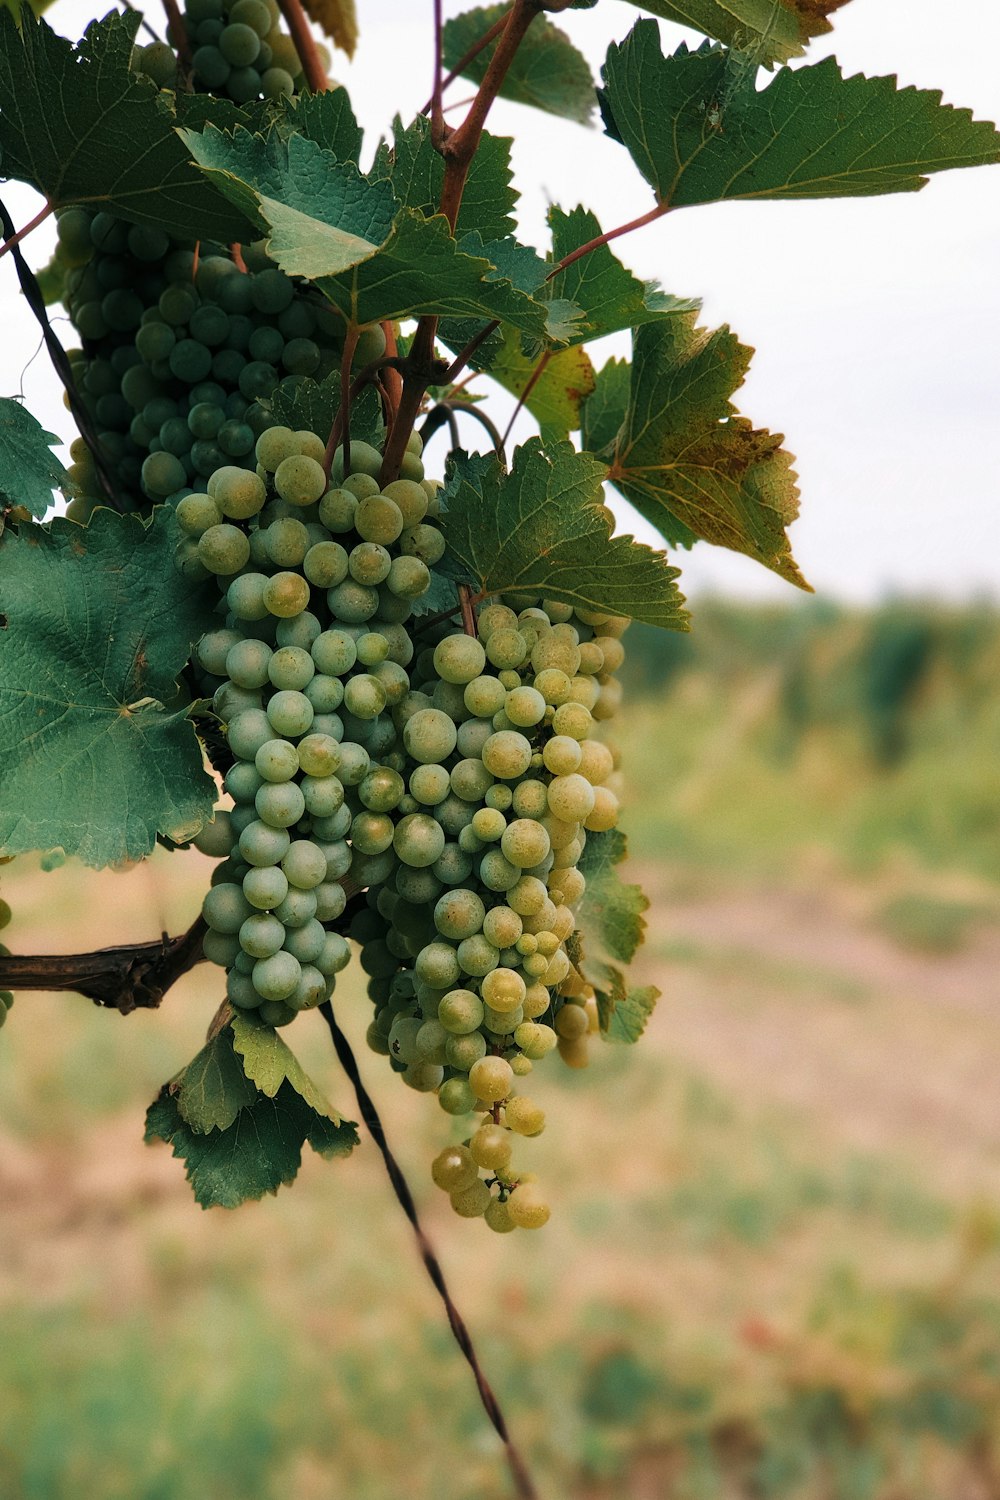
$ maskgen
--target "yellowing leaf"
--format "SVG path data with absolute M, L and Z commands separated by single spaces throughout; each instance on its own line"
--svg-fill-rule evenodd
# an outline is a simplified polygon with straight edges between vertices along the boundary
M 355 0 L 304 0 L 304 7 L 308 15 L 349 58 L 353 58 L 359 36 L 359 30 Z

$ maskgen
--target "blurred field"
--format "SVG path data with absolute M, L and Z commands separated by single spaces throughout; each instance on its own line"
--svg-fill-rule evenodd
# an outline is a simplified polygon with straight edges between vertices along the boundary
M 551 1500 L 996 1500 L 1000 1495 L 1000 1110 L 998 1104 L 1000 621 L 984 610 L 940 616 L 893 606 L 871 615 L 701 607 L 690 641 L 630 633 L 632 706 L 623 725 L 634 866 L 654 901 L 640 976 L 665 990 L 648 1034 L 635 1050 L 602 1048 L 584 1076 L 544 1066 L 531 1090 L 548 1109 L 549 1129 L 525 1150 L 552 1189 L 555 1217 L 544 1233 L 500 1238 L 456 1218 L 429 1181 L 429 1158 L 451 1126 L 430 1100 L 408 1093 L 362 1045 L 367 1001 L 347 983 L 339 1007 L 486 1365 Z M 0 1039 L 0 1500 L 498 1500 L 509 1493 L 503 1464 L 370 1143 L 338 1164 L 308 1159 L 294 1188 L 232 1214 L 198 1211 L 170 1152 L 141 1145 L 143 1110 L 158 1086 L 198 1048 L 219 987 L 205 966 L 170 993 L 161 1015 L 107 1016 L 76 997 L 21 996 Z M 196 912 L 208 862 L 166 854 L 128 876 L 4 867 L 16 951 L 45 951 L 54 918 L 67 951 L 179 930 Z M 302 1019 L 291 1040 L 346 1114 L 354 1105 L 318 1018 Z

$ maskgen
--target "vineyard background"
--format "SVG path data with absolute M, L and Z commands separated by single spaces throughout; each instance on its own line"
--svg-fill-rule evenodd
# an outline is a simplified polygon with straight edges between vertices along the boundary
M 936 612 L 900 603 L 863 613 L 825 604 L 757 608 L 702 602 L 691 638 L 631 632 L 626 757 L 631 845 L 652 901 L 650 941 L 636 972 L 666 992 L 642 1046 L 629 1055 L 602 1047 L 590 1071 L 538 1080 L 553 1127 L 537 1144 L 538 1169 L 553 1187 L 554 1218 L 544 1235 L 510 1241 L 465 1232 L 426 1175 L 440 1123 L 369 1054 L 363 1065 L 453 1284 L 547 1492 L 587 1500 L 783 1496 L 821 1500 L 991 1500 L 1000 1493 L 1000 1139 L 995 1099 L 1000 903 L 996 858 L 996 770 L 1000 725 L 1000 617 L 988 607 Z M 202 965 L 169 994 L 161 1015 L 106 1016 L 76 997 L 22 996 L 5 1031 L 0 1082 L 0 1294 L 6 1381 L 0 1412 L 0 1491 L 6 1500 L 247 1500 L 394 1499 L 497 1500 L 506 1492 L 497 1453 L 371 1146 L 332 1169 L 307 1160 L 297 1190 L 231 1214 L 195 1214 L 179 1163 L 141 1144 L 143 1109 L 160 1083 L 198 1044 L 219 978 Z M 7 871 L 17 951 L 49 947 L 54 908 L 67 951 L 180 930 L 198 910 L 209 862 L 160 854 L 129 874 L 42 871 L 26 857 Z M 329 1041 L 316 1017 L 296 1028 L 306 1067 L 330 1076 Z M 339 1009 L 362 1059 L 366 1005 L 355 977 Z

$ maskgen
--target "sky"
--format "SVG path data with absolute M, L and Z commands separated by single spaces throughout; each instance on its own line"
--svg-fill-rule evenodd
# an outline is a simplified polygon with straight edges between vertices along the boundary
M 927 600 L 1000 599 L 1000 166 L 943 173 L 920 192 L 857 200 L 713 205 L 678 212 L 617 242 L 616 253 L 633 271 L 676 294 L 703 298 L 705 325 L 727 324 L 757 352 L 736 403 L 756 425 L 784 433 L 799 475 L 802 513 L 790 532 L 799 566 L 821 597 L 859 602 L 900 595 Z M 846 73 L 897 74 L 901 83 L 942 90 L 945 102 L 970 108 L 978 118 L 1000 118 L 1000 7 L 983 0 L 855 0 L 836 15 L 834 33 L 812 44 L 805 62 L 834 54 Z M 586 204 L 608 229 L 652 207 L 651 194 L 622 147 L 601 134 L 501 100 L 489 117 L 491 131 L 515 136 L 513 160 L 522 238 L 544 249 L 546 206 Z M 431 91 L 430 0 L 357 0 L 363 36 L 354 62 L 335 54 L 333 75 L 348 86 L 370 152 L 396 111 L 409 118 Z M 0 395 L 25 394 L 35 415 L 68 441 L 75 433 L 43 350 L 29 365 L 39 334 L 20 297 L 12 261 L 0 261 Z M 790 598 L 790 587 L 744 557 L 702 545 L 674 556 L 686 593 L 723 592 L 758 598 Z M 624 37 L 641 12 L 622 0 L 603 0 L 592 10 L 559 18 L 598 73 L 608 42 Z M 74 38 L 103 7 L 79 0 L 58 0 L 47 16 L 56 29 Z M 36 194 L 8 183 L 2 194 L 18 226 L 41 206 Z M 655 531 L 611 491 L 620 529 L 662 546 Z M 32 264 L 44 264 L 55 236 L 45 224 L 25 244 Z M 595 362 L 627 353 L 627 341 L 612 339 L 590 347 Z M 661 22 L 665 50 L 695 35 Z M 493 411 L 505 419 L 513 403 L 499 392 Z M 460 101 L 472 91 L 459 80 L 449 97 Z M 527 418 L 514 430 L 521 441 L 535 429 Z M 445 0 L 446 16 L 468 8 Z

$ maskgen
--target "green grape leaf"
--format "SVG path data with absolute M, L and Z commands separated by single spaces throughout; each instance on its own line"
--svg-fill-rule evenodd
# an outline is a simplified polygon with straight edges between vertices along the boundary
M 582 320 L 579 330 L 572 335 L 570 343 L 582 343 L 681 312 L 699 311 L 700 303 L 697 299 L 681 299 L 662 291 L 655 282 L 645 282 L 633 276 L 606 245 L 594 249 L 567 268 L 554 274 L 548 284 L 552 297 L 565 299 L 581 308 Z M 602 234 L 602 228 L 595 215 L 580 206 L 569 213 L 554 205 L 549 211 L 549 221 L 552 231 L 552 261 L 557 263 Z
M 304 93 L 284 102 L 284 118 L 279 120 L 279 128 L 287 135 L 296 131 L 316 142 L 340 161 L 359 162 L 363 136 L 363 132 L 357 121 L 346 87 L 336 87 L 316 94 Z
M 427 219 L 413 210 L 400 208 L 388 180 L 366 178 L 349 163 L 339 163 L 316 143 L 295 134 L 285 141 L 274 131 L 266 140 L 238 129 L 232 136 L 210 129 L 202 135 L 184 134 L 196 160 L 229 197 L 269 232 L 268 251 L 284 271 L 311 280 L 355 328 L 383 320 L 431 314 L 506 320 L 539 339 L 545 334 L 550 308 L 518 289 L 491 258 L 466 253 L 452 237 L 443 215 Z
M 584 348 L 578 346 L 556 351 L 548 350 L 539 358 L 531 359 L 524 354 L 522 337 L 516 329 L 501 328 L 502 343 L 488 364 L 489 375 L 519 399 L 528 391 L 524 406 L 552 434 L 562 438 L 579 427 L 581 405 L 593 391 L 595 383 L 593 366 Z
M 359 36 L 359 29 L 355 0 L 304 0 L 304 8 L 310 17 L 338 47 L 346 53 L 349 58 L 353 58 Z
M 242 1108 L 228 1127 L 198 1134 L 182 1118 L 177 1099 L 165 1087 L 147 1111 L 145 1141 L 163 1140 L 172 1146 L 174 1156 L 182 1159 L 196 1199 L 203 1208 L 216 1207 L 234 1208 L 249 1200 L 257 1200 L 294 1180 L 301 1165 L 302 1148 L 306 1142 L 325 1159 L 349 1154 L 359 1140 L 353 1123 L 338 1123 L 324 1114 L 317 1114 L 288 1082 L 284 1082 L 273 1099 L 258 1093 L 253 1103 Z
M 441 614 L 447 611 L 458 612 L 460 603 L 455 580 L 441 573 L 437 567 L 431 567 L 431 583 L 423 595 L 413 601 L 412 613 L 416 616 L 432 614 Z
M 24 506 L 34 517 L 41 518 L 53 503 L 53 490 L 69 485 L 68 474 L 51 450 L 60 438 L 45 430 L 21 402 L 6 398 L 0 400 L 0 507 Z
M 608 48 L 601 101 L 607 131 L 624 144 L 664 209 L 727 200 L 784 199 L 862 196 L 919 190 L 936 171 L 1000 161 L 1000 136 L 991 123 L 974 121 L 970 111 L 943 105 L 941 92 L 899 87 L 895 78 L 844 77 L 834 59 L 795 69 L 781 68 L 763 91 L 754 90 L 752 74 L 737 68 L 727 50 L 706 43 L 694 53 L 682 45 L 672 56 L 663 57 L 655 20 L 640 20 L 622 44 Z
M 192 171 L 190 158 L 177 134 L 171 107 L 173 96 L 130 72 L 130 58 L 141 16 L 113 13 L 89 26 L 78 48 L 55 33 L 44 20 L 33 21 L 24 11 L 20 31 L 9 10 L 0 10 L 0 170 L 5 175 L 34 185 L 54 208 L 80 202 L 106 208 L 132 222 L 161 226 L 176 236 L 230 242 L 250 238 L 250 224 L 199 173 Z
M 634 346 L 628 411 L 616 441 L 609 478 L 671 544 L 689 546 L 698 538 L 751 557 L 798 587 L 810 590 L 793 558 L 785 529 L 798 514 L 798 492 L 790 454 L 781 448 L 782 436 L 758 429 L 737 414 L 729 398 L 743 381 L 752 353 L 727 327 L 710 332 L 696 326 L 694 315 L 685 315 L 637 330 Z
M 301 1066 L 298 1060 L 276 1030 L 260 1020 L 250 1012 L 234 1012 L 230 1024 L 234 1047 L 241 1059 L 244 1072 L 262 1094 L 273 1099 L 286 1083 L 317 1113 L 327 1117 L 339 1126 L 342 1120 Z
M 611 358 L 597 374 L 594 390 L 581 408 L 581 441 L 584 448 L 610 460 L 613 456 L 613 446 L 627 414 L 631 385 L 631 370 L 628 361 Z
M 241 1060 L 234 1051 L 232 1031 L 227 1025 L 214 1035 L 194 1058 L 167 1086 L 176 1103 L 181 1118 L 196 1133 L 205 1134 L 213 1130 L 225 1130 L 233 1124 L 241 1110 L 256 1102 L 258 1091 L 255 1085 L 245 1074 Z
M 175 708 L 175 681 L 198 637 L 216 621 L 210 589 L 184 578 L 172 564 L 178 531 L 172 510 L 159 506 L 148 520 L 98 507 L 86 528 L 59 517 L 46 527 L 29 523 L 0 535 L 0 844 L 8 853 L 60 847 L 94 867 L 149 855 L 158 833 L 186 843 L 211 819 L 216 786 L 203 767 L 201 748 L 185 707 Z
M 516 227 L 512 212 L 519 194 L 511 187 L 510 139 L 483 132 L 463 192 L 455 232 L 459 239 L 470 230 L 478 231 L 484 241 L 499 240 L 513 234 Z M 382 143 L 371 174 L 388 178 L 400 203 L 429 217 L 438 211 L 444 176 L 444 158 L 432 146 L 430 120 L 420 115 L 405 130 L 398 115 L 393 124 L 393 143 Z
M 756 62 L 768 66 L 802 55 L 811 39 L 833 30 L 826 16 L 845 5 L 848 0 L 630 0 L 642 9 L 663 18 L 694 29 L 751 55 Z
M 261 406 L 270 413 L 274 423 L 285 425 L 295 430 L 307 430 L 325 439 L 329 434 L 340 405 L 340 373 L 335 371 L 323 381 L 318 382 L 307 377 L 301 377 L 286 387 L 283 382 L 268 396 L 260 399 Z M 351 440 L 362 440 L 381 448 L 385 432 L 380 399 L 373 388 L 366 388 L 357 395 L 351 404 Z
M 501 96 L 586 125 L 590 123 L 595 103 L 595 87 L 588 63 L 563 31 L 539 14 L 532 23 L 517 51 L 500 88 Z M 443 60 L 447 70 L 454 70 L 468 51 L 510 7 L 503 3 L 473 8 L 447 21 L 443 31 Z M 463 76 L 481 84 L 497 44 L 491 41 L 462 70 Z
M 495 456 L 458 454 L 451 463 L 444 494 L 445 512 L 440 521 L 449 548 L 439 568 L 471 586 L 480 597 L 509 592 L 542 596 L 584 608 L 623 615 L 667 628 L 685 629 L 687 619 L 676 583 L 677 572 L 663 556 L 625 536 L 612 538 L 612 519 L 603 504 L 602 482 L 607 472 L 605 465 L 561 442 L 546 450 L 535 437 L 517 449 L 509 475 Z
M 589 834 L 579 867 L 586 880 L 586 889 L 578 910 L 573 957 L 579 971 L 595 990 L 602 1033 L 607 1041 L 634 1043 L 641 1034 L 661 992 L 652 986 L 629 990 L 620 966 L 630 964 L 644 938 L 646 925 L 644 914 L 650 904 L 639 886 L 622 881 L 618 868 L 626 856 L 626 840 L 618 830 Z

